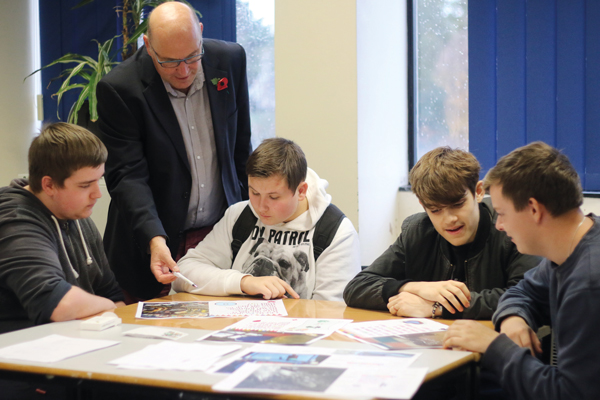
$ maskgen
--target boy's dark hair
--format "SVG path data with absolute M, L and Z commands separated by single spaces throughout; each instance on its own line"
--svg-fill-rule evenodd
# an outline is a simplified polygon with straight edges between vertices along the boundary
M 465 196 L 465 192 L 469 190 L 474 196 L 479 178 L 481 166 L 475 157 L 471 153 L 458 149 L 454 149 L 447 146 L 436 148 L 423 155 L 411 170 L 409 176 L 409 181 L 413 191 L 424 207 L 428 208 L 446 206 L 457 203 Z
M 301 182 L 305 181 L 307 173 L 307 162 L 304 154 L 301 148 L 291 140 L 280 138 L 270 138 L 263 141 L 254 151 L 247 160 L 246 169 L 247 175 L 251 177 L 268 178 L 277 174 L 286 179 L 288 186 L 294 193 Z
M 512 201 L 516 211 L 523 210 L 527 205 L 530 198 L 534 198 L 548 209 L 551 215 L 557 217 L 573 209 L 579 208 L 583 202 L 583 196 L 579 176 L 566 155 L 545 143 L 538 141 L 516 149 L 503 157 L 497 163 L 486 175 L 484 179 L 484 187 L 487 191 L 492 185 L 502 185 L 502 195 Z
M 29 150 L 28 158 L 29 164 L 29 186 L 34 193 L 42 192 L 42 178 L 49 175 L 59 188 L 64 186 L 64 181 L 76 171 L 85 167 L 97 167 L 105 163 L 108 153 L 106 148 L 100 139 L 83 127 L 62 122 L 45 125 L 38 136 L 33 140 Z

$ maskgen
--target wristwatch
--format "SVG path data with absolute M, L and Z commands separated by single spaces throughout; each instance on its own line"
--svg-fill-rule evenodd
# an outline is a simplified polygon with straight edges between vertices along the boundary
M 436 310 L 442 305 L 438 302 L 435 302 L 433 305 L 431 319 L 432 317 L 432 319 L 436 317 Z

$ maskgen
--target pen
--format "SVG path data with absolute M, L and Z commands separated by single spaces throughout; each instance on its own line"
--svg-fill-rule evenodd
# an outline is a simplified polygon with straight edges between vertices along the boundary
M 182 279 L 191 285 L 196 288 L 198 288 L 198 286 L 193 282 L 189 279 L 179 272 L 172 272 L 174 276 L 175 276 Z

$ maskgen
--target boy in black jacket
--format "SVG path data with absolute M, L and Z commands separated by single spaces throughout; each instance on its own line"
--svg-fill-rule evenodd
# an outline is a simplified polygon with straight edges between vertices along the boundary
M 425 154 L 411 170 L 409 178 L 413 191 L 426 211 L 407 218 L 403 223 L 401 235 L 373 264 L 356 276 L 347 286 L 344 292 L 344 299 L 349 306 L 372 309 L 387 309 L 394 315 L 412 317 L 429 317 L 490 319 L 497 306 L 499 298 L 507 288 L 516 284 L 527 270 L 537 265 L 539 258 L 520 254 L 505 233 L 497 230 L 494 226 L 496 215 L 488 204 L 482 202 L 484 195 L 483 182 L 479 181 L 480 165 L 473 155 L 462 150 L 440 147 Z

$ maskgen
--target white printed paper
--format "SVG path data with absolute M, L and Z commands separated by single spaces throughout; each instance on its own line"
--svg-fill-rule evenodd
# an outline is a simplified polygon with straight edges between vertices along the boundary
M 181 301 L 159 302 L 139 302 L 136 313 L 136 318 L 143 319 L 164 319 L 187 318 L 228 317 L 267 316 L 288 316 L 287 311 L 281 299 L 275 300 L 241 300 L 205 301 Z
M 209 367 L 217 360 L 221 357 L 232 352 L 239 350 L 242 347 L 238 345 L 230 345 L 220 346 L 191 343 L 162 342 L 160 343 L 147 346 L 143 349 L 114 360 L 110 361 L 109 364 L 118 366 L 119 368 L 138 369 L 183 370 L 188 371 L 198 370 L 203 371 Z
M 411 399 L 419 388 L 427 373 L 427 368 L 410 368 L 399 370 L 395 370 L 385 367 L 371 368 L 351 367 L 327 389 L 325 393 L 346 398 L 349 397 L 370 397 L 396 399 Z
M 172 340 L 177 340 L 183 337 L 188 335 L 182 332 L 167 328 L 153 327 L 141 327 L 125 332 L 124 335 L 127 336 L 145 338 L 161 339 Z
M 255 316 L 288 316 L 287 311 L 281 299 L 275 300 L 259 300 L 237 301 L 213 301 L 209 302 L 209 312 L 211 316 L 220 317 L 232 317 Z
M 365 338 L 389 336 L 396 336 L 410 334 L 443 331 L 447 330 L 448 326 L 444 324 L 425 318 L 403 318 L 399 319 L 359 322 L 353 323 L 345 327 L 343 331 Z
M 326 367 L 338 367 L 349 368 L 354 367 L 367 369 L 376 368 L 386 368 L 389 370 L 397 370 L 406 368 L 418 358 L 419 354 L 398 352 L 360 352 L 341 354 L 336 352 L 321 363 L 320 365 Z
M 209 317 L 209 306 L 207 301 L 173 301 L 171 302 L 139 302 L 136 313 L 136 318 L 143 319 L 164 319 L 187 318 L 196 318 Z
M 361 322 L 349 324 L 338 331 L 356 340 L 374 345 L 378 347 L 390 350 L 404 350 L 426 348 L 443 348 L 443 335 L 447 329 L 447 325 L 424 318 L 406 318 L 402 319 L 386 320 Z
M 255 345 L 227 359 L 214 364 L 207 372 L 228 374 L 232 373 L 246 363 L 262 363 L 296 365 L 305 365 L 347 368 L 353 366 L 359 366 L 364 368 L 379 367 L 385 366 L 391 369 L 402 369 L 406 368 L 419 357 L 419 353 L 412 353 L 388 351 L 355 350 L 318 347 L 308 347 L 276 345 Z
M 349 324 L 353 320 L 342 319 L 306 318 L 285 318 L 266 316 L 268 317 L 249 317 L 234 324 L 230 325 L 227 329 L 254 331 L 262 331 L 285 332 L 319 334 L 329 335 L 341 328 Z
M 9 346 L 0 349 L 0 358 L 5 358 L 24 361 L 48 363 L 57 362 L 69 358 L 83 354 L 119 344 L 117 341 L 76 338 L 67 337 L 61 335 L 54 334 L 38 339 Z
M 305 394 L 314 395 L 318 393 L 346 398 L 355 397 L 410 399 L 418 389 L 427 372 L 427 368 L 390 369 L 386 367 L 382 368 L 371 368 L 367 369 L 358 367 L 344 368 L 305 366 L 287 366 L 268 364 L 257 364 L 247 363 L 223 380 L 213 386 L 213 390 L 220 391 L 255 393 Z
M 232 325 L 222 330 L 216 331 L 198 339 L 201 340 L 223 342 L 237 342 L 271 344 L 306 345 L 312 343 L 329 335 L 341 327 L 351 322 L 351 320 L 327 319 L 305 318 L 292 318 L 274 317 L 249 317 Z

